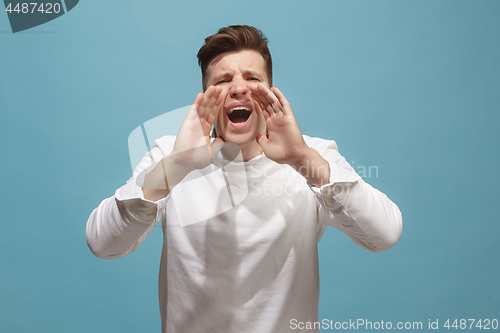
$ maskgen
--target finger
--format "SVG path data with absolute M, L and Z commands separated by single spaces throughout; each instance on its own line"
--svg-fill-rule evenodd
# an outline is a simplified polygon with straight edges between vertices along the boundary
M 273 86 L 271 90 L 278 99 L 280 103 L 283 107 L 283 111 L 286 113 L 290 112 L 291 110 L 290 104 L 281 91 L 275 86 Z
M 207 101 L 207 107 L 210 111 L 215 104 L 221 92 L 221 88 L 212 86 L 211 92 L 210 96 L 207 96 L 208 100 Z
M 273 95 L 271 91 L 267 89 L 264 85 L 260 84 L 256 86 L 255 87 L 255 93 L 259 98 L 264 109 L 268 111 L 270 115 L 280 112 L 280 106 L 275 102 L 277 102 L 277 98 Z
M 200 118 L 205 118 L 207 117 L 209 112 L 210 112 L 210 106 L 214 104 L 213 99 L 213 97 L 215 93 L 215 88 L 214 86 L 210 86 L 205 92 L 204 94 L 204 98 L 200 106 L 199 114 Z
M 266 121 L 271 117 L 268 110 L 264 109 L 260 102 L 256 101 L 255 102 L 255 108 L 257 113 L 259 117 L 262 115 Z
M 207 89 L 204 93 L 199 93 L 197 97 L 196 96 L 196 100 L 195 107 L 196 105 L 197 116 L 201 119 L 205 110 L 206 99 L 208 95 L 209 91 L 209 89 Z M 200 99 L 200 94 L 201 94 L 201 98 Z
M 218 96 L 215 102 L 215 105 L 218 106 L 225 100 L 225 97 L 223 93 L 222 95 L 222 88 L 220 87 L 216 87 L 216 91 L 218 94 Z
M 252 97 L 253 97 L 264 107 L 262 108 L 266 108 L 269 104 L 267 100 L 257 86 L 250 86 L 250 89 L 252 93 Z
M 260 106 L 261 110 L 266 110 L 267 106 L 260 97 L 258 92 L 254 92 L 252 91 L 251 97 L 253 98 L 256 103 L 256 104 Z
M 269 104 L 271 104 L 275 112 L 279 112 L 283 109 L 278 99 L 271 90 L 270 90 L 262 84 L 259 84 L 258 87 L 259 91 L 262 92 L 263 97 L 266 99 Z
M 204 94 L 201 92 L 199 92 L 195 98 L 193 105 L 198 108 L 201 104 L 203 100 Z
M 259 89 L 257 86 L 253 86 L 252 92 L 252 96 L 259 104 L 262 110 L 270 116 L 276 113 L 276 111 L 273 106 Z
M 201 108 L 201 102 L 202 104 L 204 94 L 201 92 L 199 92 L 196 97 L 192 105 L 188 110 L 187 114 L 186 115 L 186 119 L 193 119 L 197 117 L 198 117 L 200 108 Z
M 223 108 L 225 99 L 227 98 L 227 93 L 226 95 L 222 94 L 222 89 L 221 87 L 217 87 L 215 88 L 219 91 L 216 92 L 217 96 L 215 100 L 214 104 L 210 110 L 209 114 L 207 115 L 206 122 L 211 126 L 212 126 L 219 111 Z

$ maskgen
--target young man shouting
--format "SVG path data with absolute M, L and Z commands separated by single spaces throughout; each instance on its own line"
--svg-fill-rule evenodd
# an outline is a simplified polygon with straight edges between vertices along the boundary
M 159 277 L 159 297 L 163 332 L 289 332 L 296 322 L 318 322 L 319 278 L 317 244 L 327 225 L 338 228 L 364 248 L 376 252 L 391 248 L 401 236 L 402 218 L 398 207 L 382 193 L 365 183 L 339 153 L 335 142 L 302 135 L 295 120 L 291 106 L 281 91 L 272 84 L 272 62 L 266 39 L 260 31 L 250 26 L 230 26 L 207 38 L 197 56 L 201 67 L 204 92 L 197 95 L 176 137 L 168 136 L 156 140 L 153 148 L 137 167 L 131 179 L 110 198 L 104 200 L 92 213 L 87 224 L 87 240 L 92 253 L 101 258 L 118 258 L 136 250 L 156 223 L 162 220 L 164 239 Z M 180 191 L 182 183 L 201 170 L 213 170 L 213 166 L 220 166 L 226 184 L 230 181 L 235 191 L 241 187 L 249 190 L 228 209 L 215 210 L 225 195 L 209 195 L 211 187 L 218 188 L 218 181 L 208 181 L 188 191 Z M 192 216 L 208 210 L 220 212 L 196 223 L 183 223 L 181 216 Z M 234 165 L 246 176 L 230 171 Z M 319 332 L 319 326 L 303 331 Z

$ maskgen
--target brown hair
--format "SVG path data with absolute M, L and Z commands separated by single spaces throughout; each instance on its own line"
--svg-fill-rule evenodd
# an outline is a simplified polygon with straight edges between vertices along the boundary
M 201 68 L 203 89 L 205 91 L 207 87 L 207 75 L 206 71 L 211 61 L 216 57 L 223 53 L 243 50 L 245 49 L 258 51 L 262 56 L 266 65 L 266 72 L 270 86 L 272 86 L 272 61 L 270 52 L 267 43 L 267 39 L 262 32 L 254 27 L 245 25 L 233 25 L 219 29 L 217 33 L 206 38 L 205 43 L 200 49 L 197 55 L 199 64 Z

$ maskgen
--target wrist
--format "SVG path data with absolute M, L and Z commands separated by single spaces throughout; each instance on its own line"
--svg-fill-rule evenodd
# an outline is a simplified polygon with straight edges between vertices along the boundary
M 300 172 L 299 170 L 301 170 L 305 168 L 309 168 L 309 162 L 313 160 L 314 158 L 314 154 L 315 150 L 307 146 L 306 145 L 305 149 L 298 154 L 288 163 L 291 167 Z
M 186 175 L 191 171 L 186 167 L 178 165 L 171 155 L 167 155 L 157 164 L 155 168 L 145 175 L 142 191 L 145 199 L 155 202 L 160 199 L 166 197 L 175 186 L 182 181 Z
M 168 185 L 170 190 L 182 181 L 189 173 L 195 169 L 187 164 L 182 164 L 177 161 L 174 153 L 169 155 L 165 156 L 158 166 L 162 168 L 165 176 L 168 181 Z
M 292 167 L 303 176 L 306 180 L 308 184 L 315 186 L 319 188 L 329 183 L 330 173 L 330 168 L 328 163 L 317 151 L 309 147 L 294 164 Z

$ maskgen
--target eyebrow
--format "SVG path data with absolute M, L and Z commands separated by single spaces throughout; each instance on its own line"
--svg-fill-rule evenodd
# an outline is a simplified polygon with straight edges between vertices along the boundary
M 232 75 L 232 72 L 228 71 L 223 71 L 225 72 L 220 73 L 213 78 L 214 82 L 216 82 L 225 77 L 229 75 Z
M 261 78 L 261 74 L 259 72 L 252 69 L 248 69 L 244 71 L 243 74 L 247 74 L 247 73 L 253 76 L 255 76 L 259 78 Z
M 225 77 L 232 75 L 234 74 L 230 71 L 224 71 L 215 76 L 214 75 L 213 81 L 216 82 L 217 82 Z M 243 75 L 248 74 L 249 74 L 256 77 L 261 79 L 262 77 L 259 72 L 252 69 L 247 69 L 242 72 Z

